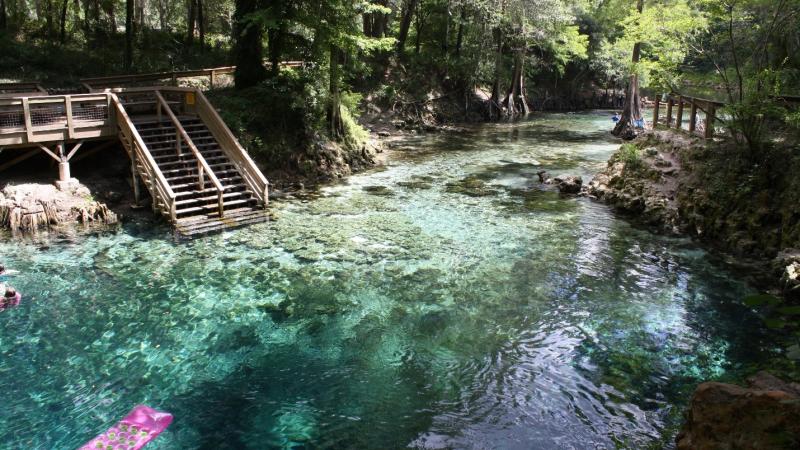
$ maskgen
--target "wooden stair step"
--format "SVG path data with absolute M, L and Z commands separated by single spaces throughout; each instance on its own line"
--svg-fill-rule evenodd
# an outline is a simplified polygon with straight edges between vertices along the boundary
M 232 181 L 236 181 L 241 183 L 241 185 L 244 185 L 244 182 L 237 172 L 237 176 L 222 178 L 217 177 L 221 184 L 225 187 L 227 182 Z M 197 186 L 197 182 L 189 182 L 191 183 L 186 183 L 175 185 L 171 185 L 173 191 L 176 191 L 184 188 Z M 226 186 L 237 186 L 240 184 L 229 184 Z M 206 184 L 210 184 L 208 180 L 206 180 Z
M 218 211 L 215 210 L 208 213 L 185 217 L 178 219 L 177 223 L 185 225 L 190 225 L 202 223 L 211 220 L 219 220 L 219 216 Z M 225 209 L 225 218 L 246 218 L 255 214 L 261 214 L 265 212 L 262 208 L 243 207 L 241 208 L 234 208 L 229 210 Z
M 179 209 L 175 212 L 179 215 L 181 215 L 189 213 L 215 209 L 219 208 L 217 204 L 206 204 L 208 205 L 203 205 L 181 209 Z M 225 202 L 225 207 L 232 206 L 242 205 L 244 204 L 253 203 L 255 199 L 249 198 L 248 199 L 234 200 L 229 202 Z
M 199 198 L 195 198 L 183 200 L 179 200 L 175 202 L 176 206 L 180 206 L 200 202 L 210 202 L 219 200 L 216 194 L 215 195 Z M 252 197 L 248 192 L 244 191 L 239 191 L 237 192 L 227 192 L 223 193 L 223 199 L 240 197 L 245 196 Z

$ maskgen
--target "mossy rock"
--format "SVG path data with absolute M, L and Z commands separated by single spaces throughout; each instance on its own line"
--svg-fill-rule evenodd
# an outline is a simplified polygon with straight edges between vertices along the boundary
M 394 196 L 394 191 L 385 186 L 364 186 L 362 190 L 372 195 L 388 197 Z
M 500 193 L 496 190 L 488 188 L 486 182 L 474 175 L 471 175 L 455 183 L 448 183 L 447 186 L 446 191 L 450 193 L 456 193 L 474 197 L 492 196 Z

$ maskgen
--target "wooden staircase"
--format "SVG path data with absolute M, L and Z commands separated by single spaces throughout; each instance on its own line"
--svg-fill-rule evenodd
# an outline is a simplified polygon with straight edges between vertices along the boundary
M 265 209 L 268 204 L 268 183 L 264 177 L 210 104 L 199 90 L 182 88 L 152 88 L 119 91 L 114 98 L 121 140 L 131 158 L 135 193 L 139 193 L 137 177 L 141 179 L 153 198 L 153 209 L 161 213 L 170 220 L 180 235 L 193 236 L 266 221 L 268 217 Z

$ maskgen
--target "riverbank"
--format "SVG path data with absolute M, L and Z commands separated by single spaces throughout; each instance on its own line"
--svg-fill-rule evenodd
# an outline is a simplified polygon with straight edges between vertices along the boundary
M 800 169 L 800 159 L 793 154 L 790 148 L 772 148 L 762 155 L 763 164 L 755 164 L 745 151 L 726 141 L 709 141 L 669 131 L 657 130 L 643 135 L 632 143 L 623 145 L 610 159 L 605 169 L 596 175 L 586 188 L 586 194 L 608 204 L 634 220 L 664 233 L 691 236 L 717 249 L 739 257 L 758 261 L 771 275 L 772 289 L 782 288 L 788 294 L 795 295 L 798 281 L 793 271 L 800 260 L 792 257 L 800 246 L 800 182 L 795 175 Z

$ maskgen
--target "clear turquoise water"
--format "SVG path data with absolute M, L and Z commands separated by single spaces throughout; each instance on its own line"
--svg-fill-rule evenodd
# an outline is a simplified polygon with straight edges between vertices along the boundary
M 588 176 L 603 166 L 616 144 L 608 138 L 608 113 L 542 116 L 523 123 L 486 125 L 464 133 L 406 139 L 385 169 L 368 172 L 322 190 L 319 197 L 274 203 L 277 221 L 186 243 L 174 243 L 166 227 L 153 230 L 133 223 L 120 231 L 81 238 L 54 236 L 0 243 L 4 263 L 23 272 L 11 281 L 25 296 L 23 306 L 0 313 L 0 448 L 70 449 L 82 444 L 141 402 L 175 413 L 174 425 L 152 445 L 152 449 L 377 448 L 639 449 L 670 442 L 684 404 L 698 380 L 727 378 L 770 355 L 770 338 L 738 300 L 751 289 L 734 274 L 687 240 L 662 237 L 630 226 L 602 205 L 542 190 L 535 180 L 538 169 Z

